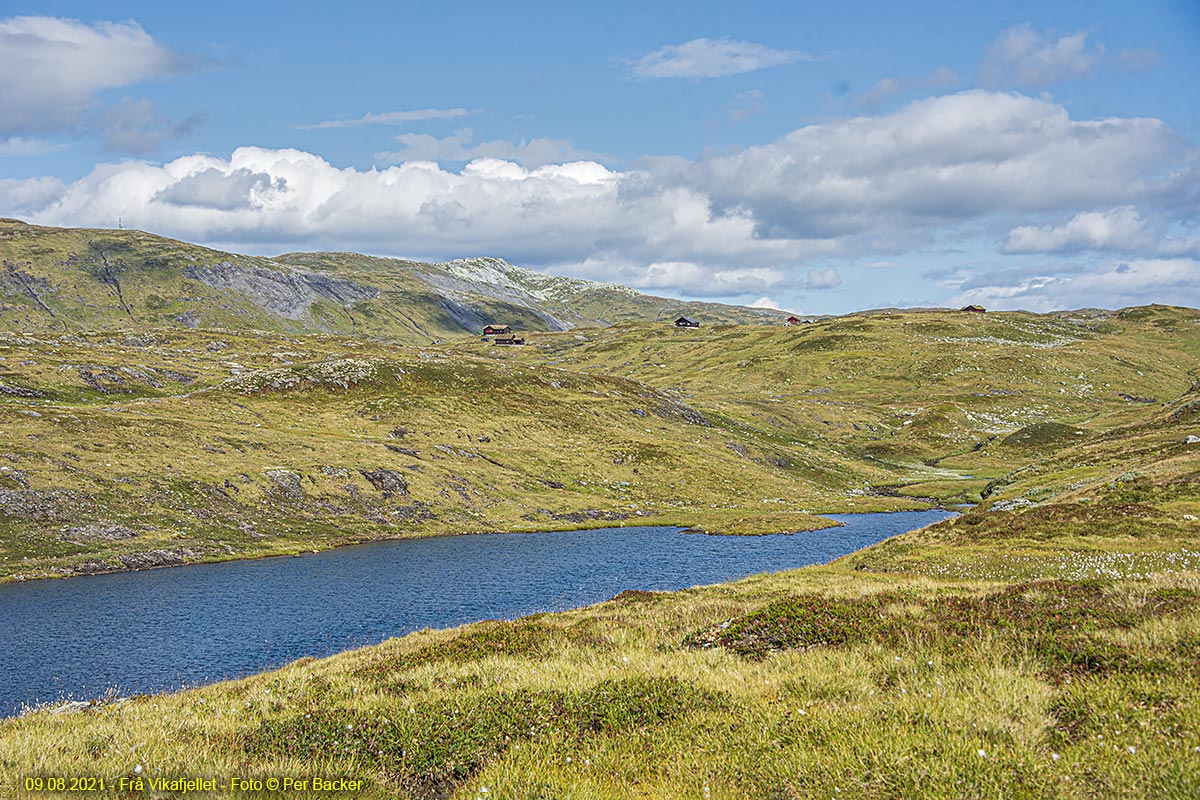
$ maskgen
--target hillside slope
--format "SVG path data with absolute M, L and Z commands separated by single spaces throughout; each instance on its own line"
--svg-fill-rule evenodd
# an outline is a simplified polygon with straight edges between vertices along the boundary
M 681 331 L 666 325 L 628 324 L 602 330 L 539 334 L 525 348 L 500 348 L 466 336 L 447 347 L 410 348 L 340 336 L 180 330 L 0 337 L 0 521 L 0 579 L 29 578 L 272 554 L 396 536 L 563 528 L 625 521 L 687 525 L 724 533 L 768 533 L 821 526 L 812 514 L 921 507 L 944 502 L 978 501 L 1054 454 L 1104 439 L 1122 426 L 1154 427 L 1176 397 L 1191 388 L 1200 348 L 1200 311 L 1158 308 L 1126 310 L 1086 323 L 1024 313 L 983 318 L 951 312 L 910 312 L 833 319 L 802 328 L 720 326 Z
M 591 608 L 414 634 L 319 661 L 304 659 L 277 671 L 185 692 L 93 705 L 74 715 L 40 711 L 0 722 L 0 787 L 13 791 L 27 775 L 98 774 L 113 784 L 122 776 L 234 775 L 351 778 L 363 781 L 360 797 L 445 798 L 780 798 L 837 797 L 1190 798 L 1200 795 L 1200 492 L 1196 491 L 1196 459 L 1180 449 L 1195 426 L 1196 394 L 1191 393 L 1148 417 L 1068 448 L 1007 486 L 1038 485 L 1053 492 L 1012 511 L 978 510 L 821 566 L 673 593 L 625 592 Z M 1071 465 L 1098 478 L 1084 497 L 1068 497 L 1077 479 L 1060 471 Z M 1139 478 L 1105 479 L 1133 448 Z
M 720 322 L 778 321 L 780 312 L 704 303 L 692 303 L 642 294 L 626 287 L 550 276 L 487 257 L 432 264 L 343 253 L 295 253 L 269 258 L 232 254 L 132 230 L 69 229 L 34 226 L 14 220 L 0 220 L 0 326 L 12 331 L 49 332 L 166 327 L 248 329 L 296 333 L 336 333 L 421 344 L 478 331 L 493 321 L 508 324 L 519 330 L 560 330 L 632 320 L 674 319 L 682 313 Z

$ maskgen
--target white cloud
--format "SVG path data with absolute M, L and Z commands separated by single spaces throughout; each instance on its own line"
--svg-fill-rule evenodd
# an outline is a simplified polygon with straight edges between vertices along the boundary
M 1159 240 L 1157 256 L 1192 253 L 1199 151 L 1156 119 L 1072 120 L 1064 108 L 1048 100 L 1001 92 L 974 91 L 917 101 L 894 113 L 805 126 L 770 144 L 695 159 L 645 159 L 634 169 L 619 171 L 589 160 L 542 164 L 531 143 L 498 145 L 511 160 L 488 157 L 467 136 L 406 140 L 421 158 L 381 169 L 340 168 L 309 152 L 240 147 L 227 158 L 193 155 L 160 165 L 134 161 L 101 165 L 72 183 L 12 181 L 0 186 L 0 214 L 18 213 L 45 224 L 109 226 L 120 215 L 127 224 L 167 235 L 253 252 L 330 248 L 436 259 L 487 253 L 525 264 L 658 291 L 715 297 L 752 297 L 837 286 L 845 269 L 908 253 L 944 237 L 978 237 L 1013 219 L 1068 219 L 1044 229 L 1029 225 L 1014 227 L 1013 250 L 1134 242 L 1145 219 L 1169 226 L 1177 238 Z M 474 157 L 454 171 L 428 158 L 450 154 Z M 980 289 L 964 278 L 952 291 Z M 1095 207 L 1116 209 L 1090 219 Z M 996 283 L 1017 292 L 1015 279 Z
M 0 179 L 0 216 L 17 216 L 34 213 L 42 210 L 62 195 L 66 188 L 66 184 L 58 178 L 50 177 L 38 177 L 27 179 Z
M 360 117 L 351 119 L 333 119 L 315 123 L 299 125 L 301 129 L 327 129 L 356 127 L 366 125 L 401 125 L 416 121 L 452 119 L 469 116 L 472 112 L 462 108 L 435 108 L 375 113 L 367 113 Z
M 1037 31 L 1027 22 L 1004 30 L 991 45 L 980 66 L 980 78 L 985 85 L 1007 85 L 1027 87 L 1039 87 L 1064 80 L 1091 76 L 1103 60 L 1104 47 L 1098 43 L 1089 51 L 1086 31 L 1053 39 Z
M 235 245 L 258 252 L 303 246 L 440 257 L 495 253 L 515 261 L 543 265 L 578 262 L 603 253 L 645 265 L 635 277 L 640 286 L 666 289 L 674 281 L 697 281 L 697 292 L 759 291 L 779 284 L 785 277 L 769 265 L 802 255 L 791 243 L 756 239 L 753 220 L 735 215 L 714 215 L 704 196 L 682 188 L 655 189 L 643 173 L 616 173 L 595 162 L 574 162 L 531 169 L 497 159 L 477 159 L 454 173 L 429 162 L 411 162 L 381 170 L 338 169 L 315 155 L 294 150 L 240 148 L 227 160 L 198 155 L 177 159 L 161 166 L 143 162 L 106 163 L 48 198 L 32 219 L 46 224 L 107 225 L 119 216 L 129 225 L 191 240 Z
M 510 160 L 528 167 L 538 167 L 546 164 L 595 159 L 597 154 L 575 149 L 569 142 L 544 138 L 527 141 L 523 139 L 516 143 L 500 140 L 487 141 L 472 145 L 474 134 L 470 128 L 465 128 L 449 136 L 441 138 L 426 134 L 406 133 L 395 137 L 402 149 L 374 154 L 377 162 L 394 164 L 414 161 L 463 162 L 483 158 Z
M 755 308 L 775 310 L 781 310 L 781 306 L 774 300 L 768 296 L 763 296 L 749 304 L 751 308 Z
M 734 75 L 801 61 L 813 60 L 811 56 L 799 51 L 778 50 L 761 44 L 724 38 L 719 39 L 699 38 L 681 44 L 664 46 L 635 60 L 627 62 L 630 66 L 630 76 L 638 78 L 709 78 Z
M 718 209 L 749 209 L 763 237 L 818 239 L 827 242 L 853 236 L 861 246 L 873 241 L 885 251 L 894 237 L 903 237 L 912 247 L 914 234 L 997 213 L 1029 214 L 1141 202 L 1160 208 L 1196 203 L 1197 149 L 1182 140 L 1160 119 L 1115 118 L 1092 121 L 1073 121 L 1064 107 L 1053 102 L 1010 93 L 975 90 L 917 101 L 894 113 L 807 126 L 769 144 L 691 162 L 676 158 L 650 162 L 661 183 L 703 190 Z
M 162 114 L 153 102 L 145 99 L 136 100 L 126 97 L 116 104 L 99 113 L 93 125 L 102 136 L 104 148 L 112 151 L 141 155 L 155 152 L 166 142 L 189 133 L 199 124 L 201 117 L 195 114 L 177 122 Z
M 831 289 L 841 285 L 841 278 L 836 268 L 832 267 L 822 269 L 808 269 L 804 283 L 805 288 L 812 289 Z
M 55 152 L 62 149 L 64 145 L 42 139 L 23 137 L 10 137 L 5 139 L 0 139 L 0 157 L 26 157 Z
M 1087 250 L 1113 250 L 1129 252 L 1145 251 L 1156 246 L 1163 233 L 1163 225 L 1143 219 L 1133 206 L 1124 206 L 1101 212 L 1080 212 L 1064 224 L 1056 226 L 1021 226 L 1010 231 L 1002 250 L 1008 253 L 1057 253 Z
M 3 55 L 3 67 L 0 71 L 0 133 L 45 133 L 66 129 L 76 123 L 99 91 L 128 85 L 181 71 L 186 65 L 184 59 L 158 43 L 135 22 L 99 22 L 88 24 L 77 20 L 48 17 L 24 16 L 0 20 L 0 51 Z
M 687 261 L 634 261 L 618 255 L 605 254 L 586 258 L 578 262 L 557 265 L 551 269 L 552 273 L 620 283 L 652 293 L 668 290 L 694 297 L 714 297 L 727 298 L 789 287 L 792 282 L 786 271 L 770 267 L 732 268 Z
M 1022 226 L 1012 229 L 1001 249 L 1007 253 L 1069 253 L 1083 251 L 1110 251 L 1152 256 L 1200 255 L 1200 237 L 1182 238 L 1167 236 L 1169 227 L 1162 217 L 1144 218 L 1134 206 L 1124 206 L 1104 211 L 1078 213 L 1062 225 Z
M 947 88 L 960 84 L 960 79 L 954 71 L 944 66 L 940 66 L 927 76 L 911 79 L 885 78 L 879 81 L 855 100 L 861 106 L 871 109 L 877 108 L 886 100 L 894 96 L 911 92 Z
M 201 171 L 192 173 L 160 190 L 154 195 L 153 200 L 181 207 L 192 207 L 220 211 L 231 211 L 265 205 L 272 196 L 287 191 L 286 178 L 273 178 L 265 172 L 253 172 L 245 167 L 226 172 L 212 166 Z
M 1111 262 L 1101 267 L 1072 275 L 1027 277 L 1008 282 L 974 287 L 959 294 L 952 303 L 980 303 L 989 308 L 1041 311 L 1086 307 L 1119 308 L 1153 301 L 1200 308 L 1200 261 L 1187 258 L 1170 259 L 1137 259 Z

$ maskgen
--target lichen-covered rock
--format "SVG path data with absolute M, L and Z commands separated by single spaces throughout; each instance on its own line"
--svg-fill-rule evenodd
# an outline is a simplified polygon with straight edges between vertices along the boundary
M 298 473 L 284 469 L 271 469 L 264 472 L 271 484 L 271 493 L 290 501 L 300 501 L 304 499 L 304 492 L 302 486 L 302 478 Z
M 70 528 L 62 532 L 62 537 L 67 540 L 80 541 L 117 540 L 132 538 L 139 536 L 139 532 L 122 525 L 110 523 L 91 523 L 86 525 Z
M 359 471 L 373 487 L 387 497 L 397 494 L 408 495 L 408 487 L 407 482 L 403 474 L 397 471 L 383 468 L 371 469 L 364 469 L 360 468 Z
M 349 358 L 249 372 L 237 375 L 225 382 L 226 386 L 247 395 L 267 390 L 282 390 L 323 386 L 334 386 L 344 389 L 371 379 L 376 375 L 376 368 L 372 363 L 359 359 Z
M 118 556 L 118 561 L 128 569 L 141 569 L 179 565 L 184 563 L 187 557 L 195 555 L 192 551 L 186 548 L 181 548 L 176 550 L 159 549 L 123 554 Z

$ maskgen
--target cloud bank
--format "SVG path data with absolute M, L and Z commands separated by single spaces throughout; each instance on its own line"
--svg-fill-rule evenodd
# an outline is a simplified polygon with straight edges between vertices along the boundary
M 46 178 L 0 182 L 0 211 L 47 224 L 112 226 L 122 216 L 126 224 L 178 237 L 255 251 L 318 248 L 437 258 L 489 253 L 556 272 L 699 296 L 752 298 L 838 289 L 843 279 L 833 261 L 907 255 L 948 237 L 983 243 L 1000 258 L 1111 250 L 1134 256 L 1129 270 L 1066 275 L 1062 267 L 954 289 L 975 302 L 1004 296 L 1031 303 L 1065 302 L 1111 290 L 1116 298 L 1172 290 L 1191 267 L 1195 240 L 1179 234 L 1200 212 L 1200 153 L 1160 120 L 1142 118 L 1074 119 L 1055 101 L 1007 92 L 977 90 L 920 100 L 888 114 L 804 126 L 771 143 L 692 159 L 655 157 L 623 172 L 575 155 L 561 143 L 509 145 L 473 142 L 466 132 L 447 139 L 402 136 L 396 165 L 367 170 L 339 167 L 310 152 L 241 147 L 226 158 L 195 154 L 162 164 L 132 161 L 102 165 L 70 184 Z M 445 169 L 435 161 L 457 156 L 470 160 L 458 169 Z

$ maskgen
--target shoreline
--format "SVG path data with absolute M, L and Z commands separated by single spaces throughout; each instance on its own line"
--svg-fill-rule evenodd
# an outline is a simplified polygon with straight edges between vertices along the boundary
M 9 714 L 0 713 L 0 726 L 7 720 L 19 719 L 41 713 L 53 715 L 73 715 L 83 712 L 94 712 L 144 698 L 171 696 L 257 678 L 289 668 L 299 663 L 333 659 L 428 631 L 443 633 L 488 622 L 502 622 L 515 623 L 533 616 L 551 615 L 555 616 L 586 610 L 619 599 L 628 594 L 674 595 L 680 592 L 724 586 L 786 573 L 825 568 L 838 562 L 869 550 L 883 542 L 923 531 L 945 520 L 937 520 L 885 538 L 831 559 L 797 567 L 769 570 L 737 578 L 675 589 L 654 590 L 624 589 L 611 597 L 573 607 L 521 615 L 511 618 L 481 618 L 445 627 L 427 627 L 371 643 L 358 645 L 323 656 L 304 655 L 264 669 L 254 670 L 243 675 L 152 691 L 122 695 L 106 695 L 90 697 L 61 697 Z M 845 527 L 845 523 L 828 520 L 831 524 L 805 531 L 770 534 L 699 534 L 704 535 L 754 538 L 760 536 L 786 535 Z M 614 526 L 583 526 L 559 531 L 517 531 L 516 534 L 547 534 L 606 529 Z M 172 566 L 194 566 L 281 557 L 302 557 L 306 552 L 287 555 L 255 557 L 251 559 L 228 559 L 223 562 L 197 562 Z M 400 538 L 418 539 L 441 538 L 447 536 L 494 536 L 500 533 L 476 532 Z M 883 512 L 857 512 L 868 515 L 906 513 L 920 513 L 942 509 L 909 509 Z M 678 535 L 690 533 L 686 528 L 676 525 L 647 525 L 626 527 L 675 528 Z M 113 575 L 168 567 L 154 567 L 139 569 L 119 570 L 95 575 Z M 373 544 L 401 540 L 397 538 L 362 542 L 357 544 Z M 355 545 L 337 545 L 338 549 Z
M 833 511 L 810 514 L 806 517 L 815 524 L 811 527 L 759 532 L 730 532 L 705 530 L 702 525 L 682 522 L 638 521 L 637 525 L 628 525 L 625 520 L 594 520 L 597 524 L 577 523 L 552 529 L 532 530 L 497 530 L 415 533 L 408 533 L 394 536 L 365 538 L 322 545 L 315 548 L 308 546 L 283 549 L 279 551 L 257 554 L 215 553 L 213 558 L 203 558 L 144 566 L 120 566 L 92 571 L 76 571 L 27 577 L 19 574 L 0 576 L 0 586 L 86 577 L 93 577 L 212 564 L 312 555 L 330 550 L 384 542 L 417 539 L 448 538 L 462 536 L 492 536 L 566 532 L 628 527 L 658 527 L 679 528 L 678 532 L 691 535 L 753 537 L 808 533 L 842 526 L 843 523 L 828 519 L 825 514 L 850 514 L 899 513 L 939 510 L 954 511 L 939 504 L 923 508 L 894 509 L 882 511 Z M 765 513 L 757 518 L 762 519 L 771 515 Z M 656 515 L 643 519 L 656 520 Z

